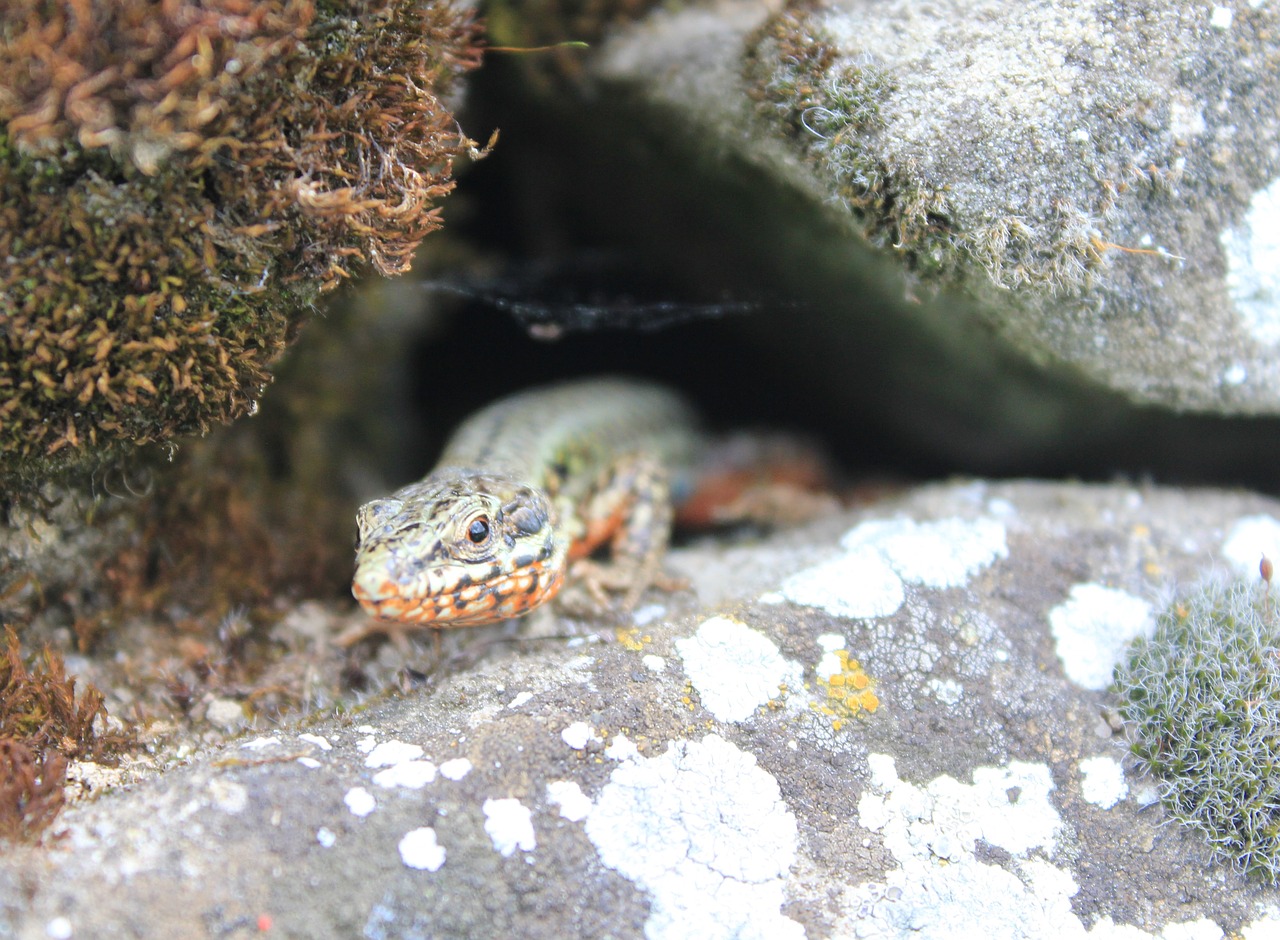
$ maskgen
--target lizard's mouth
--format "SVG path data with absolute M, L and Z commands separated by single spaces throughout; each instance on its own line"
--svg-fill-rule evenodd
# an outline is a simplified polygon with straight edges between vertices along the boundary
M 366 612 L 377 619 L 427 625 L 443 628 L 483 625 L 522 615 L 554 597 L 563 583 L 563 569 L 535 563 L 485 581 L 437 591 L 412 592 L 388 577 L 358 570 L 352 585 L 352 593 Z

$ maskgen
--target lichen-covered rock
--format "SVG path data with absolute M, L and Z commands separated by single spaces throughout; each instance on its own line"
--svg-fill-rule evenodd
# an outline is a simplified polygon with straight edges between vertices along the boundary
M 892 272 L 912 302 L 873 315 L 923 321 L 916 380 L 927 390 L 947 371 L 918 366 L 936 354 L 961 369 L 983 350 L 981 323 L 1025 363 L 1140 403 L 1225 414 L 1280 414 L 1280 283 L 1276 282 L 1278 189 L 1280 185 L 1280 13 L 1273 4 L 1115 3 L 1092 0 L 1052 3 L 833 0 L 791 4 L 779 13 L 753 3 L 709 4 L 658 12 L 612 38 L 591 69 L 616 100 L 644 102 L 630 117 L 705 158 L 693 170 L 731 175 L 750 165 L 775 202 L 793 204 L 792 231 L 738 225 L 725 230 L 729 240 L 805 240 L 814 224 L 799 208 L 821 209 L 838 245 L 812 246 L 806 291 L 830 306 L 840 270 L 864 264 L 860 246 L 871 245 L 880 260 L 868 286 Z M 860 330 L 855 297 L 848 301 L 849 330 Z M 1016 368 L 1006 368 L 1004 382 L 1016 383 Z M 998 407 L 982 420 L 999 423 Z
M 0 10 L 0 474 L 9 491 L 106 449 L 208 428 L 252 410 L 269 378 L 268 370 L 317 296 L 365 265 L 387 274 L 404 271 L 421 239 L 438 225 L 436 202 L 451 189 L 451 162 L 471 147 L 444 101 L 459 74 L 478 63 L 475 26 L 467 7 L 424 0 L 313 5 L 309 0 L 273 0 L 265 3 L 39 2 L 22 0 Z
M 188 759 L 154 770 L 141 763 L 117 771 L 131 787 L 68 807 L 45 843 L 0 852 L 0 933 L 108 937 L 136 935 L 139 909 L 152 935 L 181 936 L 248 925 L 296 936 L 750 937 L 857 936 L 936 940 L 983 935 L 1020 940 L 1127 940 L 1274 935 L 1278 889 L 1216 860 L 1203 834 L 1170 818 L 1150 780 L 1131 764 L 1117 694 L 1103 687 L 1128 638 L 1153 634 L 1158 592 L 1227 563 L 1247 578 L 1263 552 L 1280 557 L 1280 502 L 1251 494 L 1107 486 L 963 482 L 915 489 L 874 506 L 830 515 L 807 527 L 728 545 L 708 541 L 672 552 L 668 564 L 693 590 L 646 598 L 634 625 L 595 643 L 546 607 L 512 626 L 449 631 L 443 649 L 470 651 L 440 667 L 430 639 L 376 648 L 367 641 L 346 652 L 345 669 L 372 658 L 401 661 L 402 693 L 293 727 L 271 722 L 205 754 L 190 739 L 173 742 Z M 342 664 L 331 639 L 347 614 L 334 607 L 306 635 L 313 667 L 290 681 L 322 685 Z M 247 713 L 225 698 L 204 718 L 244 724 Z M 110 778 L 73 764 L 71 778 L 109 786 Z

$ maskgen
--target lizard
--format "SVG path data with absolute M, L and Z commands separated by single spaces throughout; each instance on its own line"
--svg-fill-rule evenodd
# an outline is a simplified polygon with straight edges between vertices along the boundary
M 621 593 L 618 609 L 630 610 L 648 585 L 661 581 L 661 562 L 670 537 L 675 504 L 688 494 L 704 440 L 692 410 L 675 393 L 660 386 L 621 378 L 598 378 L 527 390 L 497 401 L 466 419 L 450 438 L 435 468 L 423 479 L 361 506 L 357 514 L 358 542 L 352 592 L 366 612 L 381 620 L 443 628 L 479 626 L 523 615 L 558 595 L 571 563 L 597 602 L 607 599 L 606 589 Z M 611 559 L 608 567 L 594 563 L 590 556 L 606 545 Z

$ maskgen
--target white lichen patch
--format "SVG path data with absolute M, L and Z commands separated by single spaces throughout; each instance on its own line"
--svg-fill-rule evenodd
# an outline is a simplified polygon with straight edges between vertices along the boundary
M 356 786 L 350 789 L 344 796 L 344 803 L 352 814 L 358 817 L 366 817 L 376 809 L 376 801 L 372 793 L 365 788 Z
M 379 787 L 390 788 L 420 789 L 434 781 L 437 773 L 437 766 L 429 760 L 408 760 L 390 766 L 373 775 L 372 782 Z
M 591 726 L 585 722 L 578 721 L 570 724 L 561 731 L 561 740 L 574 750 L 583 750 L 595 735 Z
M 246 787 L 237 782 L 222 778 L 216 777 L 209 781 L 207 789 L 213 805 L 223 812 L 229 815 L 238 815 L 247 807 L 249 799 L 249 793 Z
M 400 763 L 420 759 L 425 753 L 421 746 L 393 739 L 375 745 L 368 752 L 365 762 L 365 766 L 371 768 L 389 767 Z
M 1226 935 L 1220 926 L 1208 918 L 1201 918 L 1194 921 L 1170 924 L 1165 927 L 1158 936 L 1160 940 L 1224 940 Z
M 1259 341 L 1269 345 L 1280 344 L 1280 178 L 1253 196 L 1249 209 L 1240 225 L 1223 231 L 1220 239 L 1227 263 L 1226 285 L 1237 310 L 1249 331 Z
M 1280 937 L 1280 912 L 1272 912 L 1241 928 L 1240 933 L 1243 940 L 1272 940 L 1276 937 Z
M 581 789 L 578 783 L 570 781 L 552 781 L 547 784 L 546 789 L 548 801 L 559 806 L 560 815 L 564 818 L 574 822 L 582 821 L 588 816 L 593 806 L 592 802 Z
M 1240 518 L 1231 528 L 1221 548 L 1222 557 L 1229 563 L 1236 574 L 1246 578 L 1259 578 L 1259 564 L 1264 553 L 1276 565 L 1280 565 L 1280 521 L 1268 514 L 1258 514 Z
M 868 546 L 875 548 L 904 581 L 938 589 L 963 586 L 977 572 L 1008 555 L 1005 524 L 990 518 L 965 519 L 948 518 L 919 524 L 911 519 L 877 520 L 864 523 L 848 533 L 840 541 L 849 551 Z
M 898 778 L 892 756 L 873 754 L 867 760 L 873 768 L 873 787 L 860 798 L 859 811 L 863 826 L 882 832 L 887 846 L 898 856 L 906 856 L 940 837 L 959 844 L 963 852 L 972 854 L 977 838 L 1016 855 L 1025 855 L 1034 849 L 1053 850 L 1060 819 L 1048 796 L 1054 787 L 1047 765 L 1015 761 L 1004 767 L 979 767 L 973 772 L 973 785 L 963 784 L 948 775 L 939 776 L 922 789 Z
M 1086 689 L 1103 690 L 1109 686 L 1115 665 L 1121 660 L 1129 644 L 1138 637 L 1150 635 L 1154 628 L 1151 604 L 1124 591 L 1089 582 L 1072 586 L 1067 600 L 1050 610 L 1048 617 L 1058 656 L 1069 679 Z
M 239 749 L 253 751 L 262 751 L 280 746 L 282 742 L 278 737 L 272 736 L 259 737 L 245 741 L 239 745 Z
M 782 800 L 775 778 L 757 766 L 755 757 L 713 734 L 698 742 L 674 741 L 661 757 L 628 761 L 614 769 L 584 827 L 604 863 L 648 892 L 653 900 L 644 933 L 649 940 L 702 937 L 775 938 L 800 940 L 804 935 L 801 925 L 782 915 L 783 881 L 796 857 L 796 820 Z
M 1082 797 L 1088 802 L 1105 809 L 1111 808 L 1127 795 L 1128 789 L 1122 765 L 1116 759 L 1105 756 L 1097 756 L 1083 759 L 1078 766 L 1082 777 L 1081 790 Z
M 782 657 L 778 648 L 769 638 L 740 621 L 724 617 L 713 617 L 703 622 L 694 636 L 675 641 L 685 669 L 705 708 L 721 721 L 732 722 L 743 721 L 752 716 L 757 708 L 782 695 L 781 688 L 800 689 L 804 678 L 800 667 Z
M 822 609 L 835 616 L 851 618 L 875 618 L 889 616 L 898 610 L 906 599 L 901 579 L 879 552 L 868 546 L 844 554 L 791 576 L 783 582 L 780 592 L 785 599 L 797 604 Z
M 846 533 L 841 542 L 846 554 L 787 578 L 780 592 L 794 603 L 821 608 L 837 616 L 860 618 L 886 617 L 897 611 L 905 600 L 904 582 L 939 589 L 962 586 L 976 573 L 1008 554 L 1005 525 L 997 519 L 983 517 L 974 519 L 951 518 L 921 523 L 909 519 L 871 520 Z
M 933 696 L 941 703 L 947 705 L 957 705 L 963 697 L 963 688 L 956 680 L 948 679 L 930 678 L 927 683 L 927 687 Z
M 442 762 L 439 767 L 439 772 L 442 777 L 454 781 L 461 781 L 473 768 L 472 762 L 466 758 L 454 758 Z
M 625 734 L 617 734 L 604 751 L 604 756 L 609 759 L 621 761 L 639 757 L 639 752 L 635 744 Z
M 878 832 L 900 867 L 890 871 L 877 883 L 848 888 L 843 897 L 845 933 L 858 936 L 912 937 L 916 940 L 952 940 L 957 936 L 988 936 L 1015 939 L 1072 936 L 1065 928 L 1073 922 L 1083 938 L 1083 927 L 1071 911 L 1069 900 L 1077 888 L 1069 873 L 1031 855 L 1053 853 L 1061 820 L 1048 795 L 1054 787 L 1048 766 L 1021 762 L 976 769 L 970 786 L 944 775 L 921 787 L 898 779 L 893 757 L 873 753 L 868 759 L 873 780 L 858 802 L 860 824 Z M 979 861 L 974 852 L 978 840 L 1002 848 L 1012 856 L 1016 873 Z
M 403 836 L 398 845 L 399 854 L 404 865 L 410 868 L 435 872 L 444 864 L 446 856 L 445 849 L 439 845 L 433 827 L 423 827 L 409 831 Z
M 483 811 L 486 818 L 484 828 L 496 850 L 506 857 L 513 855 L 517 848 L 523 851 L 532 851 L 536 846 L 536 838 L 532 824 L 531 811 L 517 799 L 511 798 L 487 799 L 483 805 Z

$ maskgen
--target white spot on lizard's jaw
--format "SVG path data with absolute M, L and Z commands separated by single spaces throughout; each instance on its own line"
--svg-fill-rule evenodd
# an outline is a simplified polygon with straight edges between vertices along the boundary
M 798 940 L 804 936 L 803 927 L 780 913 L 785 878 L 796 857 L 797 824 L 784 802 L 774 777 L 757 766 L 755 757 L 713 734 L 698 742 L 674 742 L 660 758 L 630 760 L 615 769 L 587 819 L 586 832 L 600 854 L 601 861 L 648 892 L 653 900 L 644 935 L 652 940 L 697 937 L 751 936 Z
M 787 661 L 769 638 L 738 620 L 724 617 L 713 617 L 703 622 L 694 636 L 675 641 L 685 669 L 705 708 L 721 721 L 732 722 L 744 721 L 752 716 L 757 708 L 783 695 L 782 687 L 797 691 L 803 685 L 803 673 L 798 665 Z
M 1114 669 L 1123 656 L 1130 642 L 1140 636 L 1149 636 L 1154 629 L 1153 610 L 1147 602 L 1123 591 L 1097 584 L 1083 583 L 1072 586 L 1067 600 L 1050 610 L 1048 617 L 1058 656 L 1068 679 L 1087 689 L 1104 690 L 1110 685 Z

